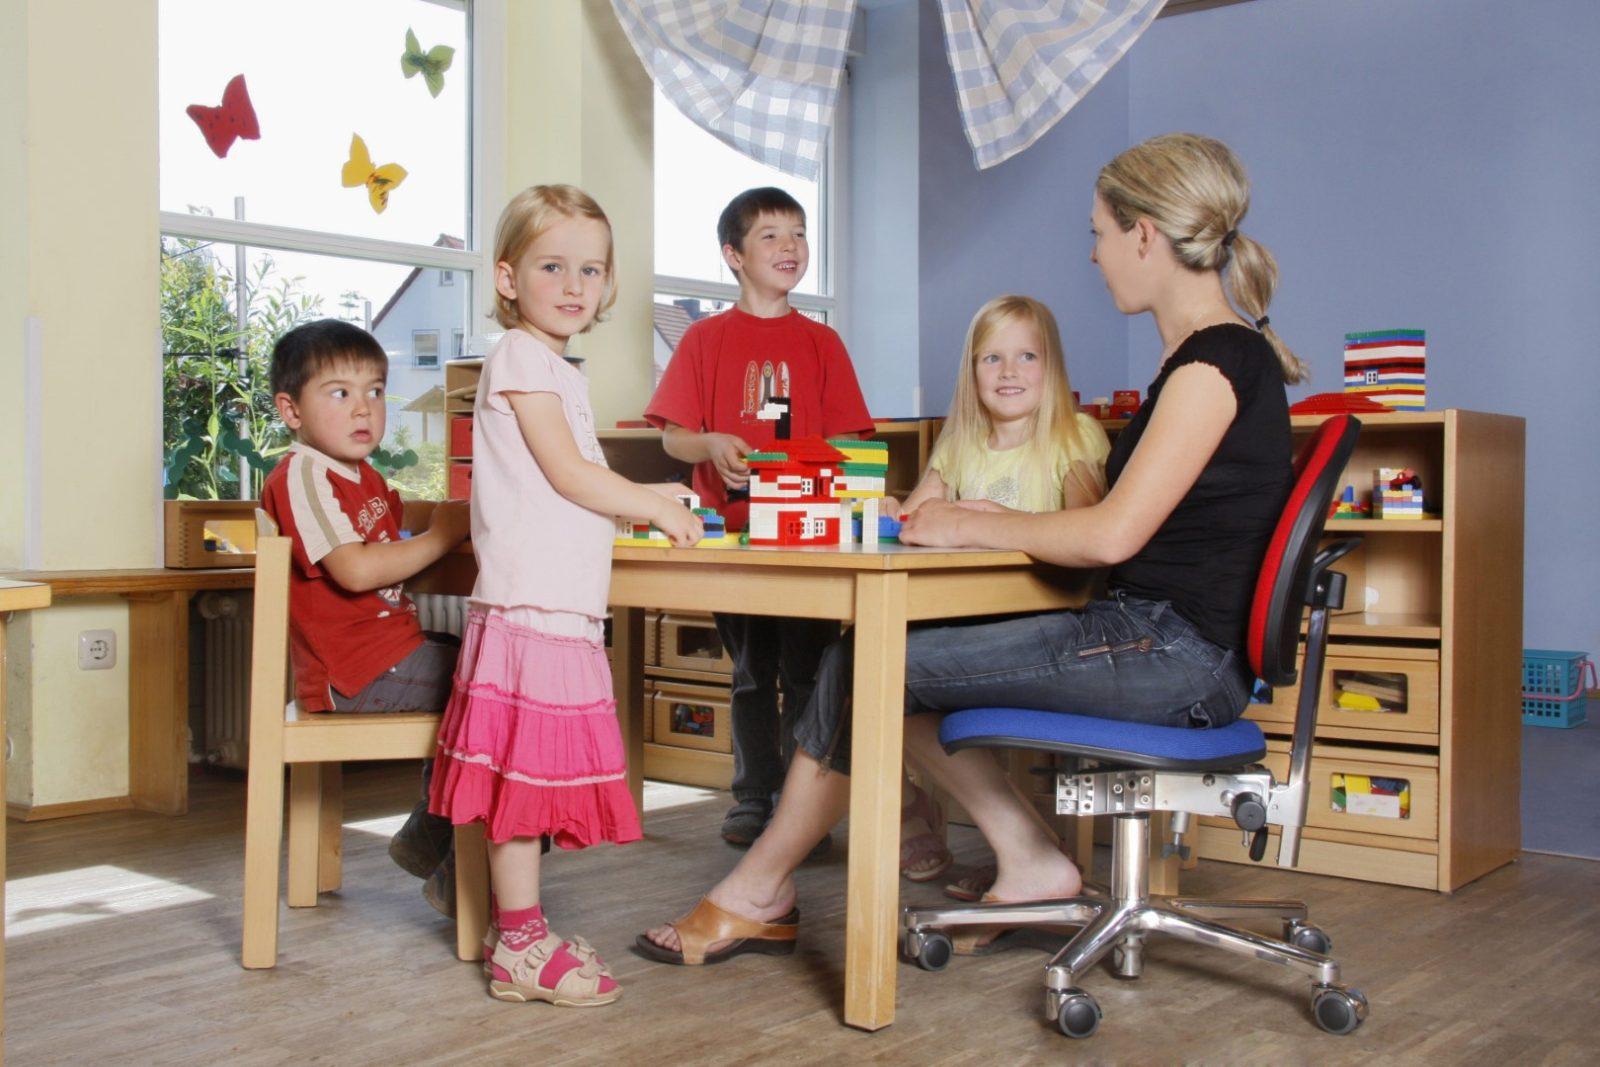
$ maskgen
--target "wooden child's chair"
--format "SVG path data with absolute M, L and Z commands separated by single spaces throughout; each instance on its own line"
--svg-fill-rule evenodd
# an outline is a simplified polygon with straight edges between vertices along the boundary
M 440 713 L 302 714 L 286 694 L 291 543 L 264 512 L 258 511 L 247 798 L 242 966 L 271 969 L 277 961 L 279 867 L 283 834 L 284 766 L 290 769 L 288 829 L 289 843 L 287 901 L 290 907 L 316 907 L 319 893 L 337 890 L 342 882 L 342 760 L 419 760 L 434 755 Z M 488 868 L 481 822 L 455 828 L 457 954 L 463 960 L 478 960 L 488 917 Z

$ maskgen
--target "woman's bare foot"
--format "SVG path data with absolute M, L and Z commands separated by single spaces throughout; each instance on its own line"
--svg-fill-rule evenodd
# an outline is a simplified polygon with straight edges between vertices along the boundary
M 731 875 L 711 889 L 705 896 L 720 908 L 735 915 L 761 922 L 774 922 L 789 914 L 795 907 L 797 895 L 792 877 L 785 877 L 774 893 L 739 884 Z M 650 941 L 670 951 L 682 951 L 677 929 L 669 923 L 649 929 L 645 935 Z M 719 941 L 706 946 L 707 955 L 711 954 L 732 943 L 728 941 Z
M 987 893 L 993 899 L 1016 902 L 1076 896 L 1082 889 L 1081 874 L 1073 861 L 1057 848 L 1039 850 L 1037 855 L 1021 857 L 1014 861 L 1002 860 L 999 865 L 998 874 Z

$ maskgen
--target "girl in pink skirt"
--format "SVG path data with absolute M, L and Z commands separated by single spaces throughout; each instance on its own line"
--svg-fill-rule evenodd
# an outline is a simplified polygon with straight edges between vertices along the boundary
M 616 298 L 610 222 L 592 198 L 574 187 L 531 187 L 515 197 L 499 219 L 495 252 L 496 319 L 508 330 L 485 358 L 474 406 L 472 541 L 479 567 L 452 696 L 441 725 L 429 807 L 456 824 L 485 821 L 494 896 L 494 944 L 487 960 L 490 994 L 502 1000 L 588 1007 L 613 1002 L 621 991 L 589 943 L 552 934 L 540 905 L 540 837 L 547 835 L 564 850 L 640 838 L 639 818 L 630 794 L 603 636 L 615 516 L 651 520 L 678 545 L 691 545 L 701 537 L 701 521 L 672 497 L 675 486 L 639 486 L 610 471 L 597 441 L 586 379 L 563 359 L 570 338 L 589 329 Z

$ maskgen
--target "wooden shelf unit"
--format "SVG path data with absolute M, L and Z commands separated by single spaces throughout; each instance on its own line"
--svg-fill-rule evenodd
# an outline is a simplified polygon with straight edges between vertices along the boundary
M 1360 416 L 1362 435 L 1341 483 L 1369 490 L 1376 467 L 1412 467 L 1422 477 L 1430 518 L 1419 520 L 1338 519 L 1327 524 L 1330 539 L 1359 533 L 1364 544 L 1335 566 L 1347 575 L 1346 610 L 1332 621 L 1312 767 L 1310 808 L 1299 870 L 1449 892 L 1514 859 L 1520 848 L 1520 656 L 1522 629 L 1524 426 L 1522 418 L 1454 410 Z M 1334 810 L 1331 777 L 1337 774 L 1399 778 L 1411 783 L 1407 817 Z M 1283 773 L 1298 687 L 1290 687 L 1246 712 L 1269 734 L 1269 765 Z M 1203 818 L 1197 844 L 1201 857 L 1249 863 L 1233 824 Z M 1402 706 L 1374 712 L 1341 709 L 1335 702 L 1340 679 L 1357 686 L 1376 677 L 1379 684 L 1368 692 L 1403 692 Z M 1294 417 L 1298 446 L 1323 418 Z

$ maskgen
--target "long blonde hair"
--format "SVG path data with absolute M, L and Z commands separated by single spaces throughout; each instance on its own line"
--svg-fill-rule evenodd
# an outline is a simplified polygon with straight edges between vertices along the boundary
M 1216 139 L 1188 133 L 1174 133 L 1151 138 L 1122 152 L 1099 171 L 1095 189 L 1125 233 L 1142 217 L 1148 218 L 1170 243 L 1179 261 L 1192 270 L 1225 272 L 1233 303 L 1258 326 L 1278 357 L 1285 380 L 1291 384 L 1308 380 L 1309 370 L 1265 320 L 1278 280 L 1278 269 L 1271 251 L 1239 230 L 1248 209 L 1250 188 L 1245 170 L 1230 148 Z
M 507 262 L 514 266 L 529 245 L 561 220 L 581 217 L 597 220 L 605 225 L 608 238 L 606 261 L 606 287 L 601 299 L 594 322 L 604 321 L 605 313 L 614 305 L 617 295 L 614 250 L 609 219 L 594 198 L 572 184 L 533 185 L 515 195 L 503 211 L 497 224 L 494 248 L 494 263 Z M 491 314 L 502 327 L 509 329 L 520 327 L 523 322 L 516 304 L 496 291 L 494 308 Z
M 948 416 L 935 450 L 944 465 L 942 477 L 952 494 L 974 474 L 992 430 L 991 420 L 982 403 L 977 382 L 978 359 L 995 331 L 1019 319 L 1033 326 L 1040 340 L 1044 385 L 1039 405 L 1034 413 L 1021 468 L 1024 477 L 1031 480 L 1030 495 L 1047 497 L 1052 489 L 1058 489 L 1065 474 L 1058 464 L 1063 454 L 1074 459 L 1096 455 L 1087 435 L 1102 432 L 1096 427 L 1086 427 L 1079 421 L 1056 318 L 1043 303 L 1023 295 L 1004 295 L 990 300 L 976 313 L 967 332 L 962 362 Z M 1104 492 L 1103 472 L 1099 489 Z

